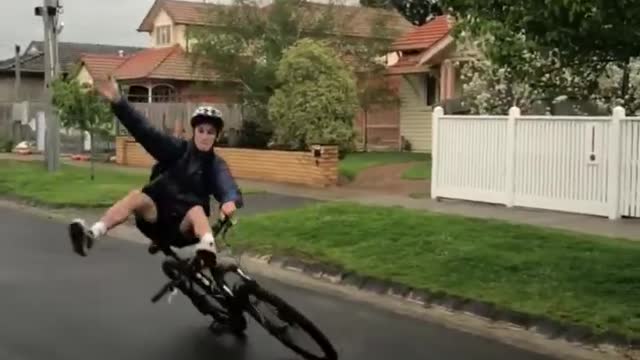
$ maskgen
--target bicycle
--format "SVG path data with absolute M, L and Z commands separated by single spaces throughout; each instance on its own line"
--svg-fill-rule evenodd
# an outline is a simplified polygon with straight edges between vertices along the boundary
M 212 277 L 201 271 L 205 268 L 201 259 L 196 256 L 188 258 L 182 258 L 172 250 L 171 246 L 161 243 L 154 243 L 148 250 L 152 254 L 162 251 L 168 258 L 162 262 L 162 270 L 170 280 L 150 299 L 154 304 L 169 292 L 175 295 L 179 289 L 202 314 L 211 316 L 215 321 L 230 324 L 232 332 L 237 336 L 243 336 L 248 324 L 243 314 L 247 313 L 271 335 L 277 339 L 285 346 L 308 360 L 337 360 L 338 354 L 328 339 L 313 322 L 284 300 L 263 287 L 235 264 L 209 266 Z M 298 345 L 291 339 L 288 329 L 296 325 L 309 335 L 322 350 L 322 355 L 315 354 Z M 212 227 L 214 238 L 219 239 L 219 234 L 226 245 L 225 236 L 234 223 L 230 218 L 219 219 Z M 256 302 L 266 303 L 274 307 L 280 321 L 273 322 L 257 309 Z M 223 276 L 232 272 L 241 279 L 241 283 L 230 288 Z M 194 283 L 205 293 L 201 295 L 194 287 Z M 249 301 L 253 296 L 258 302 Z M 218 306 L 208 299 L 214 299 Z

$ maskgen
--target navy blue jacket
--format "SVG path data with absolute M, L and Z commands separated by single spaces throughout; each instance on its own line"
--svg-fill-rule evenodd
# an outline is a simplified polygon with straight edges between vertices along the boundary
M 206 159 L 201 155 L 190 155 L 195 152 L 193 141 L 189 141 L 166 134 L 152 126 L 145 117 L 128 103 L 126 99 L 122 98 L 120 100 L 111 104 L 112 109 L 122 124 L 142 147 L 157 161 L 151 176 L 152 180 L 163 173 L 172 173 L 176 179 L 170 179 L 171 185 L 165 186 L 167 192 L 183 192 L 187 189 L 197 188 L 197 185 L 201 185 L 202 189 L 189 195 L 201 197 L 199 202 L 205 207 L 205 212 L 209 215 L 208 197 L 204 199 L 204 195 L 211 195 L 220 203 L 235 201 L 238 207 L 242 207 L 242 194 L 231 174 L 226 162 L 212 151 L 210 155 L 206 153 Z M 202 178 L 204 183 L 194 185 L 192 180 L 195 174 L 202 174 L 204 169 L 204 174 Z M 197 165 L 192 164 L 196 163 L 188 158 L 198 157 L 203 158 L 205 162 Z M 183 186 L 174 186 L 176 182 L 190 182 Z M 166 194 L 170 196 L 187 194 Z M 180 171 L 170 171 L 179 167 Z M 180 177 L 189 177 L 181 180 Z M 193 169 L 194 165 L 199 169 Z

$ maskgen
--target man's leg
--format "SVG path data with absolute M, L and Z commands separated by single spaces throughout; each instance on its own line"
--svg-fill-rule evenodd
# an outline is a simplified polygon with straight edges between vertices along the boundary
M 196 249 L 200 255 L 204 255 L 203 260 L 207 260 L 206 258 L 207 252 L 215 254 L 217 250 L 208 217 L 201 206 L 195 206 L 187 212 L 180 226 L 180 231 L 184 234 L 193 234 L 201 241 L 197 244 Z
M 200 241 L 196 246 L 197 255 L 202 258 L 206 265 L 211 260 L 206 257 L 217 252 L 217 250 L 208 218 L 201 206 L 195 206 L 188 211 L 180 225 L 180 231 L 187 236 L 195 235 Z M 238 335 L 242 334 L 246 327 L 246 320 L 241 311 L 237 312 L 232 312 L 230 322 L 220 323 L 214 320 L 209 327 L 210 331 L 216 334 L 220 334 L 232 332 Z M 226 259 L 217 258 L 216 268 L 223 267 L 225 262 L 230 261 Z
M 86 257 L 86 251 L 85 246 L 91 249 L 95 240 L 106 233 L 110 230 L 126 221 L 129 216 L 135 213 L 141 216 L 146 220 L 153 223 L 157 221 L 157 209 L 155 204 L 151 198 L 139 190 L 133 190 L 126 196 L 118 201 L 111 207 L 106 212 L 100 220 L 87 229 L 82 219 L 77 219 L 72 222 L 69 227 L 69 231 L 73 246 L 75 252 Z

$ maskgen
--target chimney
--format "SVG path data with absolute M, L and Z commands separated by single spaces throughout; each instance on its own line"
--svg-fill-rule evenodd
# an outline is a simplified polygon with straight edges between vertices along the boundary
M 124 57 L 124 52 L 123 50 L 119 50 L 118 53 L 119 57 Z

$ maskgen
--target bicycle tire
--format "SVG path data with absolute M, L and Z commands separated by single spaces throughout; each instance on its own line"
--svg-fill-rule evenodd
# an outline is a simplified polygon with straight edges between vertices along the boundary
M 212 317 L 214 321 L 223 322 L 227 321 L 232 315 L 231 311 L 225 307 L 214 309 L 215 307 L 211 302 L 211 298 L 207 293 L 199 294 L 181 284 L 176 287 L 188 298 L 190 299 L 192 303 L 203 315 L 207 315 Z M 169 279 L 174 280 L 180 275 L 183 275 L 177 262 L 169 258 L 162 263 L 162 270 Z M 233 333 L 240 335 L 246 330 L 247 324 L 245 318 L 237 319 L 234 318 L 235 321 Z
M 308 360 L 338 360 L 338 354 L 329 340 L 320 330 L 315 324 L 294 307 L 278 296 L 263 288 L 256 283 L 251 284 L 247 283 L 238 291 L 246 302 L 251 294 L 259 300 L 273 306 L 277 309 L 279 314 L 285 314 L 289 324 L 292 322 L 296 324 L 310 336 L 322 350 L 324 354 L 324 357 L 317 356 L 302 348 L 288 339 L 282 337 L 263 323 L 261 315 L 251 306 L 245 306 L 246 311 L 272 335 L 280 341 L 285 346 Z

